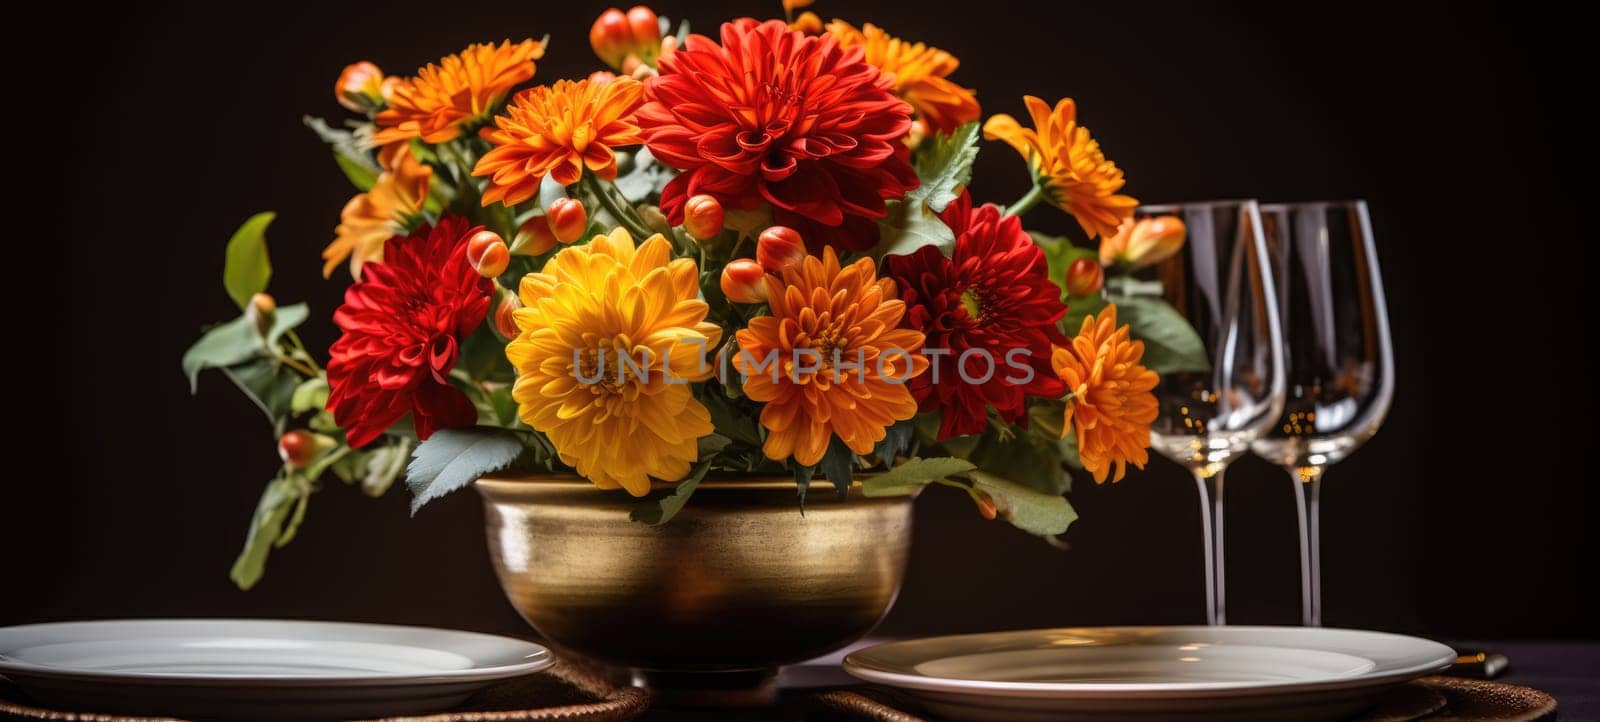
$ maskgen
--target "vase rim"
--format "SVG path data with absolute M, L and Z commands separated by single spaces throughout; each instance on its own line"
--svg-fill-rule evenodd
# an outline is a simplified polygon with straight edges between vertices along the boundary
M 781 488 L 793 490 L 797 484 L 793 476 L 772 473 L 748 474 L 733 472 L 712 472 L 701 481 L 698 488 L 766 490 Z M 526 472 L 522 473 L 492 473 L 479 478 L 478 483 L 518 485 L 537 485 L 553 487 L 571 487 L 577 489 L 595 489 L 593 483 L 574 472 Z M 651 491 L 675 490 L 681 481 L 663 481 L 651 479 Z M 817 491 L 833 492 L 833 487 L 824 479 L 813 479 L 812 486 L 822 485 Z M 860 480 L 852 480 L 851 491 L 858 491 L 861 487 Z

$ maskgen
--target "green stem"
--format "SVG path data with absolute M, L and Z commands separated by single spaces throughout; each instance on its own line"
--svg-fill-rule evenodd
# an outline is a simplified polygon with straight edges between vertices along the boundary
M 603 184 L 597 176 L 586 172 L 580 182 L 586 186 L 608 213 L 614 217 L 639 242 L 655 234 L 637 215 L 630 206 L 618 203 L 617 199 L 610 194 L 610 188 Z
M 1012 216 L 1020 216 L 1045 199 L 1045 190 L 1043 186 L 1036 183 L 1029 192 L 1005 210 L 1005 215 Z

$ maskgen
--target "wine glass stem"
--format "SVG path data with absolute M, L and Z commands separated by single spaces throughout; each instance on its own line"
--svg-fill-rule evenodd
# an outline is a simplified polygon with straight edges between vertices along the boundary
M 1320 483 L 1324 468 L 1320 466 L 1307 466 L 1290 470 L 1291 478 L 1296 487 L 1295 494 L 1299 525 L 1302 610 L 1303 626 L 1318 627 L 1322 625 L 1321 576 L 1320 553 L 1320 516 L 1319 511 Z
M 1225 625 L 1225 555 L 1224 532 L 1224 475 L 1222 469 L 1210 474 L 1196 473 L 1195 477 L 1201 506 L 1207 623 L 1211 625 Z

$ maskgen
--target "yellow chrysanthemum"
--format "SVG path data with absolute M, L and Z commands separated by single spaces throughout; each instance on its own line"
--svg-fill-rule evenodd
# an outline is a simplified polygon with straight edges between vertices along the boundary
M 671 482 L 685 477 L 698 457 L 697 440 L 714 431 L 707 409 L 692 396 L 688 382 L 706 379 L 712 372 L 705 353 L 721 339 L 721 327 L 705 321 L 708 305 L 698 299 L 698 265 L 690 259 L 672 259 L 670 244 L 658 233 L 637 247 L 625 229 L 595 237 L 589 244 L 562 249 L 539 272 L 525 275 L 518 292 L 524 307 L 512 313 L 518 332 L 505 351 L 519 374 L 512 391 L 522 420 L 548 437 L 563 461 L 600 488 L 623 488 L 636 497 L 649 492 L 651 477 Z
M 1055 347 L 1051 364 L 1068 391 L 1062 435 L 1076 432 L 1080 460 L 1085 469 L 1092 473 L 1096 483 L 1103 483 L 1115 465 L 1114 482 L 1123 479 L 1128 462 L 1142 469 L 1148 459 L 1147 448 L 1151 442 L 1150 426 L 1158 415 L 1158 401 L 1151 391 L 1160 382 L 1157 374 L 1140 364 L 1144 348 L 1143 342 L 1130 340 L 1129 327 L 1117 327 L 1116 306 L 1108 305 L 1099 315 L 1086 317 L 1079 332 L 1068 347 Z
M 432 172 L 431 168 L 415 159 L 406 143 L 396 143 L 380 149 L 379 160 L 383 170 L 370 189 L 351 198 L 342 210 L 335 238 L 321 253 L 325 263 L 323 274 L 326 279 L 339 264 L 348 258 L 352 277 L 359 278 L 362 264 L 382 259 L 385 241 L 404 231 L 408 217 L 421 212 L 428 195 Z
M 388 97 L 388 106 L 375 117 L 378 128 L 373 140 L 381 144 L 420 138 L 429 143 L 442 143 L 459 137 L 462 123 L 485 118 L 515 86 L 532 78 L 535 72 L 535 61 L 543 57 L 544 47 L 538 41 L 524 40 L 515 44 L 511 42 L 476 44 L 419 70 L 417 76 L 401 82 Z
M 617 176 L 617 160 L 613 148 L 643 143 L 634 112 L 642 102 L 643 84 L 631 78 L 618 78 L 604 83 L 561 80 L 550 86 L 538 86 L 518 93 L 492 127 L 482 129 L 479 135 L 495 146 L 478 160 L 472 175 L 490 177 L 491 181 L 481 198 L 484 205 L 499 202 L 514 206 L 536 195 L 546 174 L 562 185 L 577 183 L 585 169 L 609 181 Z
M 894 37 L 875 25 L 866 22 L 859 30 L 847 22 L 837 19 L 827 24 L 827 31 L 844 47 L 862 46 L 867 62 L 893 78 L 896 94 L 913 106 L 926 131 L 947 134 L 962 124 L 978 119 L 981 112 L 974 91 L 956 84 L 946 78 L 959 67 L 959 60 L 948 52 L 920 43 L 913 43 Z
M 983 128 L 985 138 L 1004 140 L 1026 159 L 1039 182 L 1043 183 L 1052 204 L 1072 214 L 1090 237 L 1114 235 L 1122 222 L 1131 216 L 1138 203 L 1137 199 L 1116 193 L 1125 185 L 1123 173 L 1114 163 L 1106 159 L 1088 129 L 1077 124 L 1075 102 L 1069 98 L 1060 100 L 1053 110 L 1040 98 L 1025 95 L 1024 99 L 1035 128 L 1022 128 L 1011 115 L 997 114 L 988 119 Z

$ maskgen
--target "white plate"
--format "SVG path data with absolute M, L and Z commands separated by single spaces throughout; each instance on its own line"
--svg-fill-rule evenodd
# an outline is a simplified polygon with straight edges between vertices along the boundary
M 265 620 L 130 620 L 40 624 L 0 628 L 0 675 L 12 681 L 38 704 L 62 710 L 205 717 L 268 719 L 355 718 L 435 712 L 452 707 L 494 681 L 535 672 L 553 664 L 551 653 L 541 645 L 490 635 L 406 626 Z
M 863 680 L 903 690 L 937 716 L 965 720 L 1343 720 L 1373 705 L 1384 692 L 1411 679 L 1443 670 L 1456 658 L 1450 647 L 1418 638 L 1375 632 L 1324 628 L 1195 626 L 1070 628 L 950 636 L 887 643 L 849 654 L 843 664 L 846 671 Z

